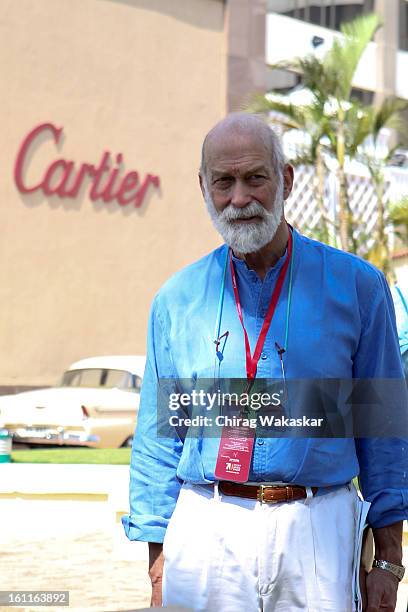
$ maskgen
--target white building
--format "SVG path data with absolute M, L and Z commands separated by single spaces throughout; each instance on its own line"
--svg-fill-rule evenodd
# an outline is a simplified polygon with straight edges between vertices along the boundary
M 325 53 L 338 33 L 341 24 L 365 13 L 374 12 L 379 16 L 383 24 L 373 42 L 369 43 L 356 72 L 354 82 L 354 94 L 367 104 L 380 102 L 384 96 L 394 96 L 408 100 L 408 3 L 408 0 L 265 0 L 266 38 L 266 64 L 275 64 L 283 60 L 315 53 L 321 55 Z M 267 89 L 287 93 L 300 84 L 301 76 L 292 72 L 267 69 L 265 77 Z M 364 171 L 354 168 L 351 187 L 355 186 L 355 198 L 363 208 L 363 214 L 369 227 L 373 219 L 374 200 L 369 188 L 361 198 Z M 311 177 L 301 176 L 302 184 L 288 204 L 292 215 L 297 207 L 304 221 L 313 223 L 314 209 L 312 198 L 307 199 L 304 187 Z M 403 168 L 392 169 L 388 174 L 390 199 L 394 200 L 408 193 L 408 162 L 404 161 Z M 394 263 L 398 280 L 403 275 L 408 277 L 408 245 L 396 244 Z M 335 192 L 334 185 L 331 194 Z

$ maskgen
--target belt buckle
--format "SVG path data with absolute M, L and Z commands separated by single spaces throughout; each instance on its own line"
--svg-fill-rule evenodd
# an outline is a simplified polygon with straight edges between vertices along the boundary
M 264 490 L 268 488 L 269 489 L 275 489 L 286 488 L 286 501 L 290 501 L 293 500 L 293 491 L 290 498 L 289 496 L 289 488 L 290 487 L 278 484 L 264 485 L 260 484 L 257 494 L 257 499 L 260 503 L 275 504 L 280 503 L 285 500 L 281 500 L 271 499 L 265 502 L 264 495 Z
M 261 485 L 258 485 L 257 499 L 260 503 L 264 503 L 273 504 L 279 503 L 279 500 L 275 500 L 273 499 L 266 501 L 265 502 L 264 495 L 264 491 L 266 488 L 270 489 L 277 488 L 281 488 L 281 486 L 279 485 L 265 485 L 259 484 Z
M 257 501 L 261 502 L 259 503 L 264 503 L 264 490 L 266 487 L 266 485 L 258 485 L 257 497 Z

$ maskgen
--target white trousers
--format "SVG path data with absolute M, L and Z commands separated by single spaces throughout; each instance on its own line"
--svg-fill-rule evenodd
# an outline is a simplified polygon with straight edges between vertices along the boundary
M 354 611 L 353 590 L 353 558 L 359 500 L 354 486 L 345 486 L 330 493 L 304 500 L 287 503 L 271 504 L 219 494 L 213 486 L 184 484 L 173 515 L 167 529 L 163 547 L 165 560 L 163 583 L 163 605 L 179 605 L 195 611 L 218 612 L 287 612 L 298 611 L 321 612 L 350 612 Z

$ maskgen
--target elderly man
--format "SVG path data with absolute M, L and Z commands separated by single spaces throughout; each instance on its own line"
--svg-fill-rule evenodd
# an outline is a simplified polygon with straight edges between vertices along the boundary
M 170 605 L 215 612 L 293 611 L 297 610 L 349 612 L 355 608 L 356 540 L 360 536 L 357 516 L 363 509 L 351 481 L 359 473 L 362 492 L 371 505 L 367 518 L 374 531 L 376 566 L 368 575 L 362 597 L 368 596 L 367 610 L 394 610 L 398 583 L 402 576 L 402 520 L 408 517 L 408 445 L 403 439 L 302 438 L 251 436 L 247 427 L 238 427 L 239 475 L 228 476 L 228 435 L 223 433 L 217 438 L 204 436 L 160 437 L 157 432 L 157 395 L 161 380 L 192 381 L 214 377 L 219 380 L 242 378 L 251 384 L 262 379 L 403 378 L 392 303 L 385 279 L 378 270 L 356 257 L 304 237 L 286 223 L 283 206 L 292 189 L 293 169 L 284 159 L 280 142 L 272 130 L 257 117 L 234 113 L 217 124 L 204 139 L 199 183 L 211 218 L 226 244 L 172 277 L 157 294 L 152 307 L 148 335 L 147 362 L 131 462 L 130 515 L 122 519 L 129 539 L 149 542 L 153 605 Z

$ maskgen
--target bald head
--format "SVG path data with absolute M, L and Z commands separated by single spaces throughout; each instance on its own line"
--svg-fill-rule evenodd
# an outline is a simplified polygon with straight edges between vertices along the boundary
M 246 113 L 232 113 L 220 121 L 209 131 L 204 140 L 202 148 L 200 171 L 201 177 L 206 178 L 208 160 L 212 155 L 214 151 L 233 142 L 235 145 L 241 141 L 247 145 L 249 141 L 253 141 L 254 145 L 263 147 L 274 171 L 278 176 L 283 173 L 285 162 L 282 146 L 279 138 L 273 130 L 261 119 L 258 116 Z

